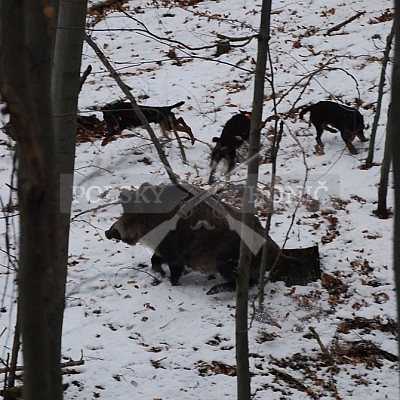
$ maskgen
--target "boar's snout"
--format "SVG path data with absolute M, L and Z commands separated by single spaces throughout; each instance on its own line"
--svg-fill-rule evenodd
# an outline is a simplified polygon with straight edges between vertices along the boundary
M 110 229 L 105 232 L 105 235 L 107 239 L 111 239 L 122 240 L 122 238 L 120 232 L 115 228 L 111 227 Z

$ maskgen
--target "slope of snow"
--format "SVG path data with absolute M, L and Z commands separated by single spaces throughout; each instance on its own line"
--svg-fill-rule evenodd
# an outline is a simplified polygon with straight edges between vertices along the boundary
M 278 158 L 278 185 L 271 234 L 275 241 L 288 247 L 306 247 L 318 242 L 324 278 L 305 287 L 285 287 L 281 282 L 267 284 L 264 313 L 253 318 L 249 328 L 253 399 L 345 399 L 349 398 L 398 399 L 397 343 L 393 328 L 396 315 L 392 260 L 392 221 L 374 217 L 380 173 L 378 165 L 368 170 L 359 169 L 366 157 L 369 143 L 353 142 L 360 153 L 351 156 L 338 134 L 324 133 L 325 155 L 314 155 L 314 129 L 294 114 L 284 120 L 284 133 Z M 178 287 L 172 287 L 167 278 L 157 282 L 150 267 L 150 252 L 141 245 L 131 246 L 106 240 L 104 233 L 123 211 L 117 200 L 120 189 L 140 186 L 142 182 L 161 183 L 169 179 L 144 129 L 136 128 L 102 148 L 99 141 L 80 143 L 77 148 L 75 183 L 63 349 L 64 360 L 84 359 L 84 364 L 65 376 L 65 399 L 117 398 L 122 399 L 231 399 L 236 397 L 235 360 L 235 298 L 230 292 L 206 297 L 205 292 L 215 283 L 196 271 L 188 271 Z M 211 137 L 219 135 L 225 122 L 240 109 L 251 110 L 257 43 L 255 39 L 220 56 L 215 56 L 216 33 L 236 38 L 256 35 L 260 17 L 260 1 L 165 1 L 151 0 L 126 3 L 126 13 L 115 11 L 93 27 L 92 36 L 142 105 L 168 105 L 182 100 L 186 103 L 175 112 L 186 120 L 198 140 L 193 146 L 182 134 L 188 163 L 183 163 L 176 140 L 164 144 L 170 165 L 182 180 L 207 188 Z M 392 20 L 381 18 L 392 6 L 392 1 L 333 1 L 310 0 L 290 3 L 276 0 L 273 5 L 270 43 L 274 85 L 280 114 L 285 115 L 293 107 L 332 98 L 353 106 L 359 98 L 366 123 L 372 126 L 383 51 Z M 89 46 L 85 44 L 82 71 L 90 64 L 94 68 L 81 93 L 79 108 L 83 114 L 124 96 Z M 4 361 L 10 350 L 15 312 L 15 274 L 2 253 L 0 284 L 3 289 L 0 331 L 1 357 Z M 7 203 L 13 152 L 7 148 L 8 138 L 2 133 L 0 152 L 1 199 Z M 222 162 L 217 174 L 219 188 L 229 192 L 228 197 L 245 181 L 246 169 L 242 164 L 226 182 Z M 389 95 L 386 89 L 376 145 L 375 162 L 381 163 Z M 298 186 L 302 186 L 307 172 L 309 194 L 318 201 L 301 203 L 296 213 Z M 264 189 L 270 182 L 271 164 L 260 164 L 260 187 Z M 264 118 L 273 114 L 272 89 L 266 82 Z M 366 13 L 328 36 L 326 31 L 359 12 Z M 270 142 L 266 135 L 273 122 L 264 128 L 262 157 L 267 159 Z M 10 232 L 15 242 L 17 235 L 17 220 L 11 217 Z M 157 135 L 162 136 L 158 125 L 152 125 Z

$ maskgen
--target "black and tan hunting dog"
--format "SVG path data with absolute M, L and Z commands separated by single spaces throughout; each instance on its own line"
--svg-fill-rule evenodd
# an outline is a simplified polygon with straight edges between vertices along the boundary
M 142 125 L 142 123 L 134 111 L 130 102 L 125 102 L 121 100 L 105 105 L 101 110 L 107 126 L 108 133 L 104 141 L 103 139 L 102 146 L 106 145 L 113 135 L 121 133 L 123 129 L 131 127 L 137 127 Z M 150 123 L 159 123 L 164 135 L 169 131 L 173 130 L 187 133 L 191 139 L 191 143 L 194 144 L 195 140 L 191 129 L 185 122 L 182 117 L 176 118 L 174 114 L 171 110 L 184 104 L 184 100 L 170 106 L 147 106 L 139 105 L 140 109 Z
M 211 170 L 209 178 L 209 184 L 214 183 L 214 174 L 219 163 L 222 159 L 226 160 L 228 164 L 227 173 L 229 173 L 233 168 L 235 164 L 236 154 L 236 149 L 242 145 L 244 141 L 248 141 L 250 132 L 251 116 L 251 112 L 241 111 L 240 112 L 227 121 L 223 129 L 220 137 L 214 137 L 213 140 L 216 144 L 211 153 Z
M 364 120 L 362 115 L 358 110 L 344 105 L 329 101 L 320 101 L 320 102 L 313 104 L 302 109 L 299 115 L 302 120 L 306 112 L 310 112 L 310 120 L 316 129 L 317 133 L 316 138 L 317 144 L 316 149 L 318 154 L 323 154 L 323 144 L 321 140 L 321 136 L 324 130 L 326 130 L 335 133 L 339 130 L 342 138 L 351 154 L 357 154 L 357 150 L 352 143 L 356 135 L 363 143 L 368 140 L 364 135 Z M 337 129 L 337 130 L 330 128 L 329 125 Z

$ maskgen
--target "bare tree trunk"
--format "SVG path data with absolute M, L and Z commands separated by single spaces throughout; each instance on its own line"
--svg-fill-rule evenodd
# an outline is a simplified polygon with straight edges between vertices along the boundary
M 400 327 L 400 121 L 399 117 L 400 113 L 400 29 L 400 0 L 395 0 L 395 17 L 394 21 L 395 43 L 394 60 L 393 64 L 392 83 L 392 88 L 391 111 L 389 118 L 388 124 L 392 133 L 393 141 L 392 147 L 393 151 L 393 168 L 395 193 L 394 238 L 394 268 L 396 288 L 397 297 L 398 331 Z M 400 354 L 400 340 L 399 343 L 399 356 Z
M 373 163 L 373 159 L 375 146 L 375 141 L 377 129 L 381 111 L 382 100 L 383 96 L 385 83 L 387 64 L 388 64 L 390 52 L 393 40 L 394 32 L 394 23 L 391 30 L 391 31 L 387 38 L 385 51 L 383 56 L 381 72 L 379 85 L 378 90 L 378 94 L 376 110 L 370 136 L 369 149 L 367 158 L 365 164 L 367 168 L 371 167 Z
M 53 266 L 57 272 L 51 280 L 54 287 L 53 298 L 54 314 L 52 318 L 54 342 L 51 357 L 52 355 L 54 365 L 61 362 L 61 348 L 63 317 L 65 302 L 65 290 L 67 270 L 70 223 L 70 210 L 72 199 L 72 192 L 75 158 L 76 136 L 76 125 L 78 98 L 80 87 L 80 72 L 84 29 L 86 17 L 87 0 L 60 0 L 55 42 L 54 47 L 52 80 L 51 90 L 54 120 L 55 136 L 55 146 L 57 178 L 57 200 L 59 217 L 56 232 L 58 236 L 57 245 L 57 264 Z M 60 390 L 62 381 L 58 381 Z M 59 371 L 54 371 L 58 377 Z
M 271 163 L 272 167 L 271 174 L 271 181 L 269 191 L 269 210 L 264 233 L 265 239 L 268 237 L 270 230 L 272 218 L 272 214 L 274 209 L 274 196 L 276 176 L 277 157 L 283 131 L 283 121 L 280 121 L 280 127 L 278 131 L 278 119 L 275 117 L 274 130 L 274 138 L 270 149 L 271 155 Z M 266 241 L 263 247 L 262 258 L 260 267 L 259 282 L 259 288 L 258 299 L 259 305 L 258 309 L 261 314 L 264 308 L 264 298 L 266 281 L 265 277 L 267 261 L 270 252 Z M 274 84 L 274 75 L 272 59 L 269 47 L 268 45 L 268 55 L 270 66 L 270 85 L 273 99 L 274 113 L 276 117 L 278 113 L 276 95 Z M 271 274 L 274 267 L 273 265 L 270 274 Z
M 386 137 L 383 160 L 381 167 L 381 173 L 378 192 L 378 204 L 376 212 L 375 212 L 378 217 L 383 218 L 388 218 L 389 214 L 387 206 L 387 199 L 388 185 L 389 175 L 392 158 L 392 152 L 393 134 L 391 122 L 392 105 L 390 105 L 388 115 L 388 123 L 386 133 Z
M 62 121 L 53 122 L 52 72 L 53 64 L 53 52 L 58 53 L 55 49 L 55 19 L 59 1 L 45 2 L 38 0 L 19 2 L 4 0 L 1 4 L 1 59 L 0 90 L 9 110 L 13 131 L 16 135 L 18 159 L 18 191 L 20 218 L 20 254 L 18 279 L 19 289 L 20 324 L 23 344 L 24 370 L 24 381 L 23 394 L 24 400 L 61 400 L 63 396 L 61 372 L 61 334 L 64 305 L 66 264 L 68 234 L 67 217 L 61 218 L 58 153 L 60 147 L 60 163 L 70 171 L 71 161 L 67 162 L 68 157 L 72 157 L 72 167 L 74 155 L 69 152 L 66 143 L 71 144 L 72 136 L 56 141 L 55 126 L 60 133 L 71 132 L 76 129 L 72 119 L 66 132 L 61 127 Z M 71 88 L 63 86 L 66 70 L 71 65 L 65 65 L 63 70 L 55 81 L 64 96 L 72 96 Z M 56 108 L 64 100 L 55 98 Z M 82 9 L 83 16 L 82 29 L 86 10 L 86 5 Z M 76 98 L 74 104 L 72 115 L 76 114 Z M 76 84 L 79 89 L 79 65 Z M 72 6 L 72 2 L 65 1 L 64 5 Z M 60 52 L 68 51 L 67 45 Z
M 264 92 L 265 73 L 267 57 L 267 50 L 269 38 L 269 23 L 272 0 L 263 0 L 261 16 L 260 29 L 258 40 L 258 48 L 254 89 L 252 115 L 249 145 L 249 159 L 245 193 L 244 194 L 242 223 L 248 227 L 253 228 L 255 208 L 253 197 L 257 186 L 259 163 L 260 137 Z M 248 354 L 248 301 L 249 279 L 249 271 L 252 254 L 251 251 L 257 249 L 249 249 L 244 243 L 245 230 L 242 229 L 241 235 L 242 239 L 240 249 L 240 256 L 236 279 L 237 286 L 236 297 L 236 351 L 237 373 L 237 384 L 238 400 L 250 400 L 251 393 L 250 376 Z M 246 243 L 252 242 L 252 238 L 247 238 Z
M 12 118 L 13 128 L 17 135 L 18 149 L 18 191 L 20 218 L 20 257 L 18 278 L 24 363 L 24 400 L 40 399 L 62 399 L 60 359 L 53 356 L 54 349 L 59 354 L 58 343 L 53 334 L 55 327 L 53 317 L 58 314 L 57 290 L 52 279 L 57 276 L 57 248 L 58 238 L 55 230 L 58 220 L 58 205 L 56 199 L 58 188 L 55 164 L 55 147 L 50 84 L 54 28 L 51 6 L 33 0 L 28 2 L 23 2 L 19 22 L 4 33 L 3 40 L 11 40 L 16 31 L 24 30 L 23 45 L 15 48 L 12 57 L 16 64 L 23 63 L 22 75 L 18 77 L 4 77 L 10 89 L 10 93 L 4 93 Z M 6 2 L 16 6 L 14 1 Z M 4 62 L 11 62 L 5 58 Z

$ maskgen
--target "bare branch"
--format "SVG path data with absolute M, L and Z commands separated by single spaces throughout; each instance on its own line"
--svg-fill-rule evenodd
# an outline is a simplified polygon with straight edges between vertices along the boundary
M 81 78 L 80 85 L 80 89 L 78 90 L 81 90 L 83 86 L 84 83 L 91 72 L 92 71 L 92 67 L 93 66 L 89 65 L 83 74 Z
M 337 31 L 343 27 L 361 16 L 365 14 L 365 11 L 361 11 L 363 12 L 359 12 L 355 15 L 346 20 L 339 24 L 338 24 L 331 28 L 327 30 L 326 34 L 324 35 L 330 35 L 332 32 Z
M 203 46 L 197 47 L 192 47 L 180 41 L 159 36 L 149 30 L 145 24 L 134 17 L 124 10 L 120 10 L 123 14 L 134 21 L 139 25 L 142 26 L 142 29 L 135 29 L 136 32 L 148 35 L 153 38 L 161 42 L 166 42 L 175 44 L 180 46 L 188 50 L 192 51 L 196 51 L 215 48 L 218 44 L 217 43 L 210 45 Z M 239 45 L 231 45 L 231 47 L 244 47 L 259 35 L 252 35 L 244 37 L 237 38 L 233 38 L 222 35 L 217 35 L 218 38 L 237 42 L 242 41 L 246 42 Z
M 159 156 L 160 160 L 164 166 L 169 177 L 172 183 L 178 184 L 178 180 L 176 175 L 173 171 L 167 159 L 163 149 L 159 141 L 149 123 L 147 119 L 142 112 L 130 90 L 130 88 L 124 83 L 119 75 L 116 71 L 111 65 L 104 53 L 100 49 L 90 36 L 85 33 L 85 41 L 90 45 L 111 75 L 114 78 L 118 85 L 130 101 L 134 111 L 140 120 L 142 124 L 148 132 L 153 143 Z

